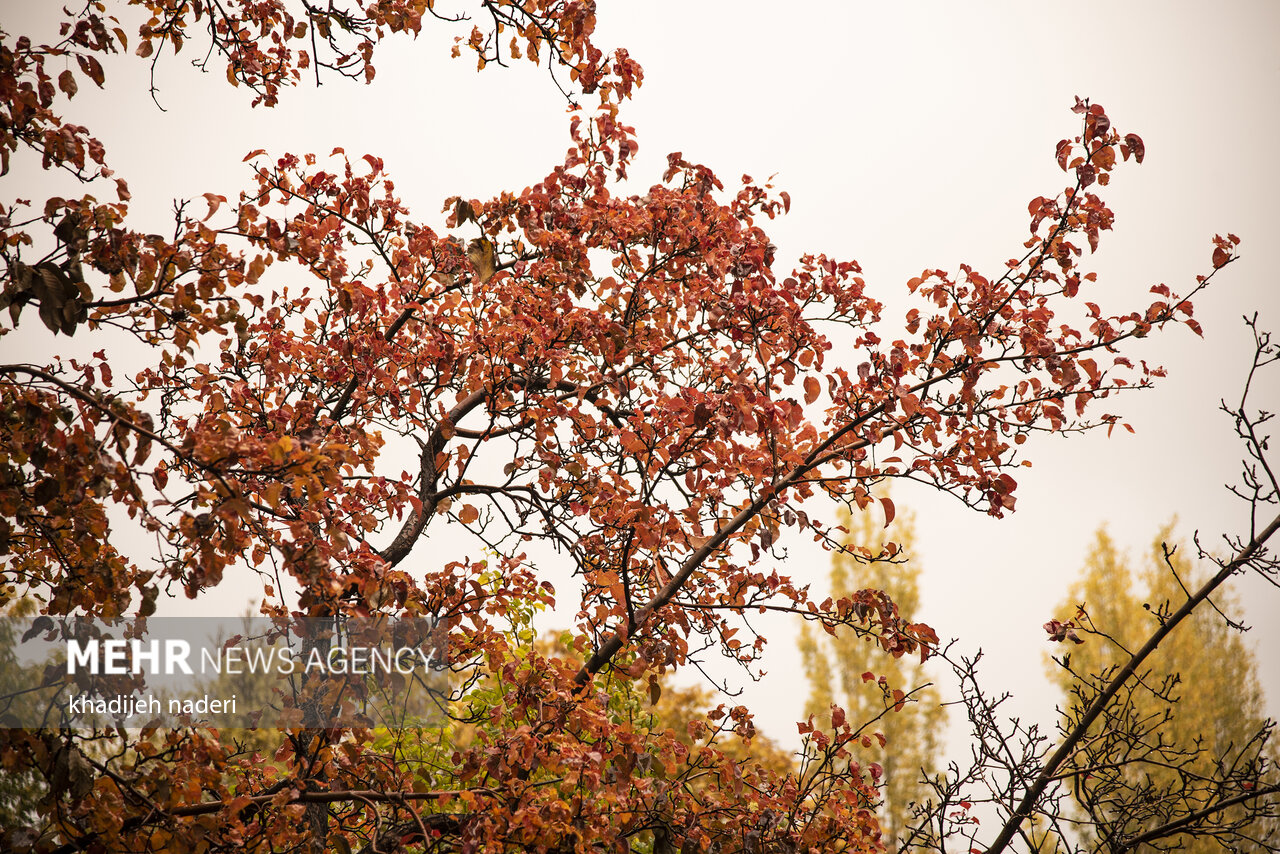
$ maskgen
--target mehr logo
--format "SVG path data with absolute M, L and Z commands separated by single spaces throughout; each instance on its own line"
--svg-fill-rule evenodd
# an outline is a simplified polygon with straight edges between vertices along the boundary
M 144 642 L 138 639 L 127 641 L 119 639 L 89 640 L 84 643 L 70 638 L 67 642 L 67 674 L 75 674 L 81 666 L 91 674 L 119 675 L 144 673 L 174 675 L 178 674 L 193 675 L 193 671 L 188 662 L 191 654 L 191 643 L 181 639 L 166 639 L 163 643 L 163 654 L 160 640 L 153 640 L 144 646 Z M 150 670 L 144 670 L 143 664 L 150 662 Z

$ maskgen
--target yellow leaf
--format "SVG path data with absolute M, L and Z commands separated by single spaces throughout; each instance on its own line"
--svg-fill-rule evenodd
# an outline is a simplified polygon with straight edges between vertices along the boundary
M 486 238 L 482 237 L 471 241 L 467 249 L 467 255 L 476 271 L 481 283 L 486 283 L 496 274 L 496 251 L 493 243 Z
M 277 481 L 268 484 L 265 489 L 263 494 L 269 506 L 273 509 L 278 509 L 283 491 L 283 484 Z

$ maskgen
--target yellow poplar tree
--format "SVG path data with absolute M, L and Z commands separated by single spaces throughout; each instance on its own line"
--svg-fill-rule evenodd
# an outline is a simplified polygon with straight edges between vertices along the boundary
M 880 786 L 882 800 L 878 815 L 887 849 L 894 850 L 893 842 L 910 821 L 910 805 L 926 797 L 926 789 L 919 784 L 923 771 L 931 772 L 936 764 L 945 714 L 938 692 L 913 656 L 894 658 L 871 639 L 845 630 L 832 635 L 813 631 L 807 623 L 801 629 L 800 649 L 811 691 L 804 712 L 818 719 L 830 714 L 832 704 L 842 706 L 851 724 L 869 723 L 866 733 L 879 732 L 885 737 L 883 746 L 875 739 L 858 756 L 863 765 L 876 762 L 883 770 Z M 907 618 L 915 619 L 919 608 L 919 563 L 914 559 L 915 515 L 900 511 L 889 529 L 878 513 L 868 510 L 855 515 L 842 508 L 840 523 L 845 530 L 844 551 L 834 552 L 830 577 L 832 597 L 841 598 L 862 589 L 884 590 Z M 899 546 L 894 559 L 868 560 L 858 554 L 881 555 L 890 540 Z M 895 711 L 894 689 L 909 697 L 900 711 Z
M 1158 819 L 1173 819 L 1221 796 L 1235 766 L 1260 760 L 1265 754 L 1257 740 L 1266 718 L 1253 655 L 1240 634 L 1223 619 L 1235 609 L 1229 597 L 1215 596 L 1216 608 L 1197 609 L 1148 659 L 1139 685 L 1123 699 L 1123 716 L 1094 726 L 1102 733 L 1074 758 L 1075 799 L 1090 802 L 1118 826 L 1133 818 L 1133 803 L 1140 803 Z M 1052 665 L 1053 677 L 1067 696 L 1066 716 L 1090 685 L 1125 663 L 1161 619 L 1204 581 L 1186 544 L 1166 549 L 1174 527 L 1171 522 L 1156 535 L 1144 566 L 1137 573 L 1103 528 L 1098 531 L 1081 574 L 1059 613 L 1073 614 L 1081 644 L 1066 644 L 1066 659 Z M 1181 850 L 1195 854 L 1249 849 L 1251 842 L 1280 831 L 1272 822 L 1247 822 L 1239 809 L 1217 818 L 1216 824 L 1243 823 L 1221 839 L 1209 834 L 1183 839 Z

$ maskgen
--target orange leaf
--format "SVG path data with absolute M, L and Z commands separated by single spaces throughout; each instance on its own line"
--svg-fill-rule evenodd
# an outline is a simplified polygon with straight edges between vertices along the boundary
M 817 379 L 812 376 L 807 376 L 804 381 L 805 393 L 805 400 L 806 404 L 812 404 L 817 398 L 820 392 L 820 385 Z
M 225 196 L 212 193 L 204 193 L 203 196 L 208 204 L 209 208 L 207 214 L 203 219 L 206 221 L 213 216 L 223 203 L 227 201 Z

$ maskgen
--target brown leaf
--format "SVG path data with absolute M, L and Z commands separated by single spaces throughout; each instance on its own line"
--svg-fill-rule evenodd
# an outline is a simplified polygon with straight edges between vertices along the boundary
M 469 221 L 476 221 L 476 213 L 473 206 L 467 200 L 459 198 L 455 204 L 454 213 L 455 224 L 459 226 Z
M 471 241 L 467 249 L 467 255 L 476 271 L 481 283 L 486 283 L 496 274 L 496 254 L 494 244 L 486 238 L 482 237 Z
M 48 261 L 34 267 L 31 282 L 31 291 L 39 302 L 39 314 L 46 327 L 55 333 L 62 332 L 69 334 L 74 330 L 75 318 L 78 313 L 74 304 L 68 311 L 68 303 L 79 303 L 79 290 L 66 276 L 60 268 Z
M 104 72 L 101 65 L 96 58 L 82 54 L 77 56 L 78 63 L 83 73 L 88 77 L 101 89 L 104 84 Z
M 65 244 L 78 250 L 83 249 L 87 238 L 87 233 L 81 225 L 79 213 L 73 212 L 67 214 L 54 229 L 55 236 Z
M 74 74 L 68 69 L 61 72 L 58 78 L 58 87 L 70 98 L 74 97 L 78 90 L 78 86 L 76 82 Z
M 40 506 L 46 506 L 59 496 L 61 490 L 57 480 L 51 477 L 47 477 L 38 483 L 32 494 L 32 500 L 35 505 Z

